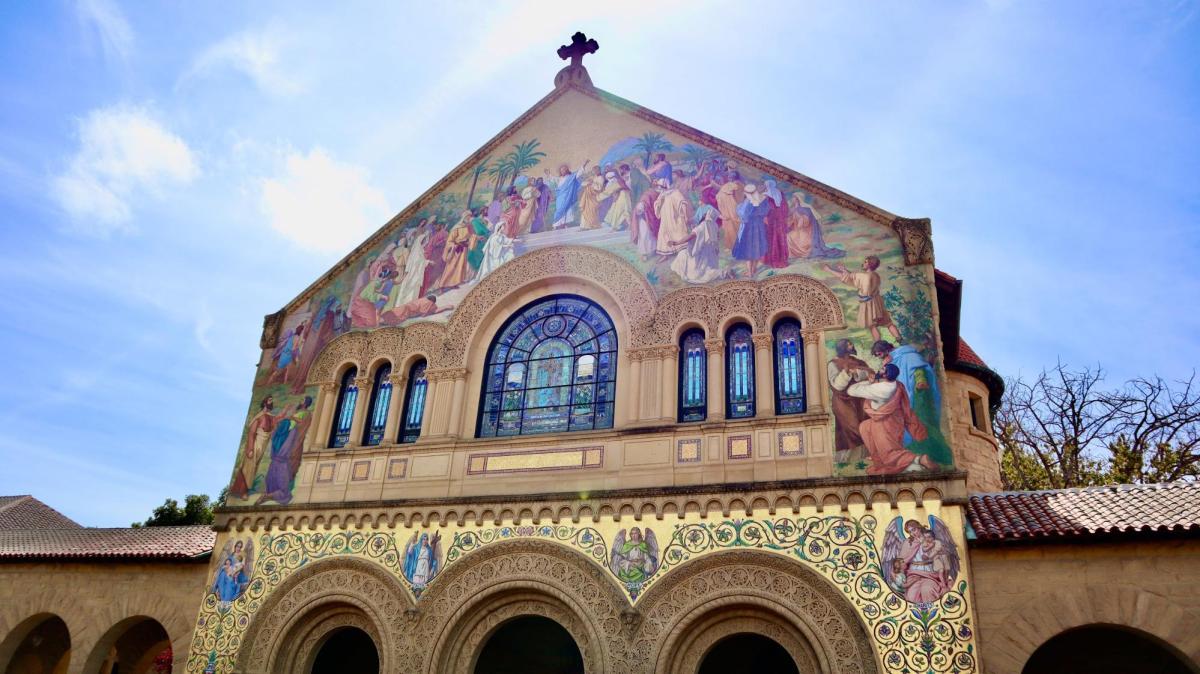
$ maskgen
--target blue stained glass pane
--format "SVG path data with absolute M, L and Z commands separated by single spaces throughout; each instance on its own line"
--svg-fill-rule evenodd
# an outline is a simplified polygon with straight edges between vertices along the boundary
M 411 369 L 408 381 L 403 421 L 399 439 L 401 443 L 407 443 L 416 442 L 419 438 L 422 425 L 424 408 L 428 387 L 426 375 L 427 364 L 422 360 L 414 364 Z M 497 369 L 492 369 L 493 375 L 488 379 L 498 379 L 503 372 L 502 365 Z
M 799 323 L 793 319 L 783 319 L 777 323 L 774 329 L 774 356 L 776 387 L 776 413 L 780 415 L 803 413 L 806 409 L 804 381 L 803 345 Z
M 478 435 L 484 437 L 612 427 L 612 413 L 599 414 L 598 409 L 614 395 L 616 337 L 610 319 L 597 305 L 581 297 L 560 296 L 534 302 L 515 314 L 501 330 L 489 353 L 486 377 L 481 399 Z M 605 333 L 603 344 L 596 340 L 596 333 Z M 496 369 L 506 362 L 512 363 L 505 369 Z
M 679 407 L 679 421 L 684 422 L 701 421 L 705 419 L 707 411 L 706 388 L 707 366 L 706 358 L 707 354 L 704 342 L 704 333 L 699 329 L 691 329 L 684 333 L 680 342 Z
M 755 416 L 755 404 L 753 348 L 750 328 L 742 323 L 730 329 L 726 336 L 727 378 L 727 418 L 746 418 Z

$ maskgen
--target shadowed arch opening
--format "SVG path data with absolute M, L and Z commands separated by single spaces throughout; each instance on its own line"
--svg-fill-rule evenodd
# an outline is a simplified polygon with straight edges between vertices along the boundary
M 4 669 L 5 674 L 65 674 L 69 666 L 71 651 L 70 634 L 65 622 L 58 616 L 51 614 L 42 614 L 30 618 L 18 625 L 6 639 L 0 654 L 0 664 L 4 664 L 3 652 L 11 649 L 12 654 Z
M 705 655 L 697 674 L 757 674 L 765 672 L 776 674 L 799 674 L 796 664 L 790 654 L 777 642 L 763 635 L 750 633 L 740 633 L 726 637 L 715 644 Z
M 1174 647 L 1147 633 L 1121 625 L 1093 624 L 1061 632 L 1044 643 L 1034 652 L 1023 668 L 1022 674 L 1071 674 L 1075 672 L 1093 674 L 1192 674 L 1200 670 Z
M 377 648 L 370 635 L 363 630 L 356 627 L 345 627 L 329 634 L 319 648 L 315 656 L 310 674 L 379 674 L 379 656 Z
M 155 619 L 145 616 L 135 616 L 123 620 L 110 627 L 93 648 L 83 668 L 84 674 L 146 674 L 159 671 L 164 667 L 169 671 L 173 657 L 170 638 L 164 627 Z
M 529 672 L 537 672 L 541 674 L 583 674 L 584 668 L 582 657 L 578 646 L 568 631 L 552 619 L 536 615 L 526 615 L 508 621 L 494 631 L 477 657 L 474 674 L 515 674 Z

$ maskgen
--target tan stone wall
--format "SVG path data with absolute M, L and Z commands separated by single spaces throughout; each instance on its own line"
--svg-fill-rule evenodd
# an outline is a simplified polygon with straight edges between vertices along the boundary
M 183 671 L 201 598 L 209 575 L 207 562 L 176 561 L 155 563 L 61 563 L 41 562 L 0 564 L 0 671 L 4 670 L 17 644 L 9 641 L 10 633 L 30 617 L 46 613 L 57 615 L 65 622 L 69 631 L 72 651 L 68 671 L 73 674 L 85 671 L 85 663 L 96 654 L 102 662 L 118 635 L 111 632 L 113 627 L 130 618 L 144 616 L 156 620 L 167 632 L 176 658 L 175 671 Z
M 1097 622 L 1129 626 L 1163 639 L 1200 664 L 1200 546 L 1200 541 L 1178 541 L 1030 546 L 1002 548 L 973 548 L 971 557 L 983 667 L 988 674 L 1018 674 L 1030 656 L 1046 640 L 1067 629 Z
M 991 421 L 987 406 L 989 395 L 987 387 L 977 378 L 958 372 L 946 371 L 948 383 L 946 404 L 951 414 L 951 444 L 954 454 L 956 468 L 968 471 L 967 484 L 969 492 L 989 492 L 1002 490 L 998 444 L 991 432 Z M 985 430 L 976 429 L 972 423 L 970 405 L 970 393 L 978 396 L 984 401 L 982 413 L 981 424 Z

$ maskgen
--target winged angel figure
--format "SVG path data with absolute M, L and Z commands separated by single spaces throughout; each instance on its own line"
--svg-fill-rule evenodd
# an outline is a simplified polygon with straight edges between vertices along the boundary
M 888 585 L 895 593 L 916 604 L 932 604 L 950 590 L 959 573 L 960 563 L 958 550 L 949 529 L 943 521 L 930 514 L 927 527 L 919 519 L 904 520 L 898 516 L 888 526 L 884 537 L 883 556 L 883 575 Z
M 627 584 L 639 585 L 651 577 L 658 568 L 659 558 L 659 547 L 654 532 L 646 527 L 644 539 L 642 531 L 638 526 L 628 530 L 628 538 L 625 529 L 620 530 L 615 537 L 610 556 L 610 569 L 618 579 Z
M 253 569 L 254 553 L 254 545 L 252 537 L 244 541 L 231 539 L 226 541 L 219 558 L 218 567 L 210 590 L 216 594 L 220 606 L 225 609 L 244 592 L 249 583 Z

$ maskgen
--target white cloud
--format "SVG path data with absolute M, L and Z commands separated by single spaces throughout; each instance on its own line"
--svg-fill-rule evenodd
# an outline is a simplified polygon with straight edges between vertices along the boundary
M 270 220 L 271 228 L 304 248 L 324 252 L 343 252 L 357 244 L 387 221 L 394 214 L 382 192 L 370 184 L 368 171 L 361 167 L 337 161 L 319 147 L 306 154 L 292 153 L 286 159 L 284 175 L 274 178 L 264 179 L 261 184 L 261 207 Z
M 183 78 L 209 74 L 224 68 L 230 68 L 247 76 L 264 92 L 279 95 L 288 95 L 298 93 L 304 88 L 297 74 L 286 72 L 281 62 L 281 54 L 289 39 L 278 31 L 269 29 L 257 32 L 248 31 L 231 36 L 211 46 L 199 55 Z
M 163 185 L 189 183 L 199 172 L 191 150 L 181 138 L 168 131 L 143 108 L 123 106 L 93 110 L 79 125 L 80 147 L 64 173 L 54 178 L 51 187 L 53 195 L 81 230 L 100 235 L 131 229 L 128 223 L 131 216 L 130 199 L 143 194 L 157 195 Z
M 80 147 L 64 173 L 54 178 L 51 187 L 52 194 L 75 222 L 78 229 L 92 234 L 107 235 L 115 231 L 130 231 L 131 199 L 143 194 L 158 195 L 163 185 L 188 183 L 199 173 L 192 152 L 182 139 L 168 131 L 141 108 L 118 106 L 93 111 L 79 123 Z
M 134 34 L 128 22 L 121 11 L 109 0 L 77 0 L 76 5 L 77 16 L 84 24 L 89 25 L 95 30 L 106 58 L 127 61 L 133 47 Z

